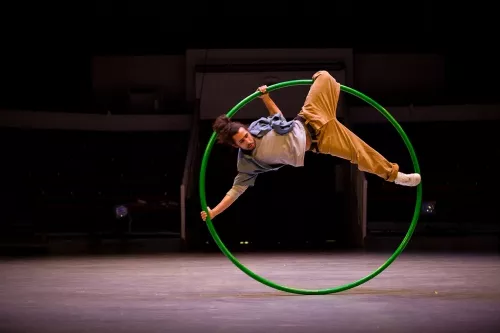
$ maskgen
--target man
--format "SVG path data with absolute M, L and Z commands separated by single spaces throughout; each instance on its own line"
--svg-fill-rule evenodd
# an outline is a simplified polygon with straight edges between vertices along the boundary
M 213 209 L 208 208 L 211 220 L 220 214 L 230 206 L 249 186 L 253 186 L 258 175 L 264 172 L 277 170 L 285 165 L 300 167 L 304 166 L 304 158 L 306 151 L 313 151 L 318 153 L 327 154 L 345 159 L 358 166 L 359 170 L 377 175 L 387 181 L 406 186 L 417 186 L 421 180 L 420 174 L 405 174 L 399 171 L 398 164 L 390 162 L 379 153 L 364 142 L 336 119 L 336 113 L 340 90 L 340 85 L 327 71 L 319 71 L 313 75 L 313 82 L 300 112 L 293 120 L 287 121 L 277 106 L 266 91 L 266 86 L 262 86 L 257 89 L 263 94 L 260 96 L 270 113 L 270 117 L 263 117 L 253 123 L 248 127 L 241 123 L 232 121 L 224 115 L 219 116 L 214 123 L 213 128 L 217 135 L 218 142 L 239 148 L 237 166 L 238 173 L 232 187 L 218 205 Z M 205 222 L 207 214 L 203 211 L 200 215 Z

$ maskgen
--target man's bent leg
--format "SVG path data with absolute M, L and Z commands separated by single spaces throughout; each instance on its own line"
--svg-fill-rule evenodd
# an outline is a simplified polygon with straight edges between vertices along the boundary
M 340 84 L 326 71 L 321 70 L 315 73 L 313 76 L 314 81 L 311 87 L 303 105 L 298 115 L 306 119 L 306 124 L 309 123 L 317 132 L 327 123 L 334 119 L 335 119 L 340 90 Z
M 333 155 L 348 160 L 353 164 L 357 164 L 359 170 L 377 175 L 385 180 L 393 182 L 398 177 L 399 166 L 395 163 L 390 162 L 374 149 L 367 144 L 336 119 L 334 119 L 326 124 L 321 130 L 319 138 L 319 149 L 320 153 Z

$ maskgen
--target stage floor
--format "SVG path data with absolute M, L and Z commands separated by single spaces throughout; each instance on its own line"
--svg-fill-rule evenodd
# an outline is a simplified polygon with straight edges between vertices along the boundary
M 177 332 L 231 332 L 302 333 L 327 332 L 500 332 L 500 255 L 434 254 L 404 253 L 388 268 L 372 280 L 356 288 L 339 293 L 321 296 L 305 296 L 284 293 L 263 285 L 247 276 L 220 253 L 204 254 L 182 254 L 2 259 L 0 263 L 0 332 Z M 388 258 L 388 254 L 344 253 L 235 253 L 239 261 L 258 274 L 277 283 L 298 288 L 314 289 L 332 287 L 351 282 L 365 276 L 378 267 Z

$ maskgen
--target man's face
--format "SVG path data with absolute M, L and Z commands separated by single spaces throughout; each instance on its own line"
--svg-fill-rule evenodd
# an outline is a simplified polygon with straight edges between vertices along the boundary
M 233 134 L 233 139 L 235 143 L 235 145 L 242 149 L 247 150 L 253 150 L 255 147 L 255 140 L 253 136 L 244 128 L 240 127 L 238 132 L 234 135 Z

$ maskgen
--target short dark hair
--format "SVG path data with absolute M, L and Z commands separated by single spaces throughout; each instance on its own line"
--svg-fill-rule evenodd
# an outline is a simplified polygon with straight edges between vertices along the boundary
M 247 126 L 237 121 L 233 121 L 225 115 L 221 115 L 217 117 L 213 125 L 213 129 L 217 134 L 217 139 L 219 143 L 224 144 L 233 145 L 234 143 L 233 136 L 238 132 L 241 127 L 245 128 Z

